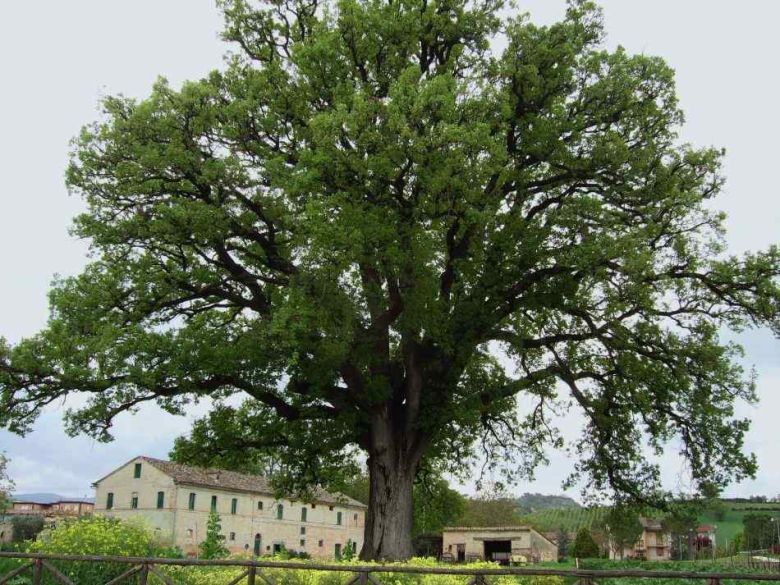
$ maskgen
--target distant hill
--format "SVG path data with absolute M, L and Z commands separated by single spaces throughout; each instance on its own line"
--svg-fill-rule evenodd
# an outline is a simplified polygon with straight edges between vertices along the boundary
M 536 493 L 526 493 L 516 499 L 518 504 L 523 510 L 533 513 L 541 510 L 552 509 L 572 509 L 581 508 L 580 504 L 572 498 L 562 495 L 548 495 Z
M 94 498 L 64 496 L 54 493 L 25 493 L 23 494 L 15 494 L 11 497 L 12 501 L 30 502 L 40 504 L 49 504 L 60 501 L 81 502 L 94 503 Z

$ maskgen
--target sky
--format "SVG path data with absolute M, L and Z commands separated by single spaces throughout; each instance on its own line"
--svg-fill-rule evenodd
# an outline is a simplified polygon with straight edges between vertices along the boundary
M 0 2 L 0 284 L 0 335 L 12 343 L 41 329 L 47 320 L 47 291 L 53 276 L 77 274 L 87 261 L 87 244 L 68 235 L 72 218 L 84 208 L 80 199 L 67 195 L 63 179 L 70 140 L 85 123 L 96 119 L 99 97 L 118 93 L 142 99 L 160 74 L 175 86 L 220 67 L 226 46 L 218 39 L 222 20 L 212 0 L 40 0 L 36 2 Z M 695 145 L 726 147 L 727 187 L 715 205 L 728 214 L 728 246 L 735 253 L 761 249 L 780 241 L 780 199 L 776 177 L 780 112 L 776 107 L 780 78 L 776 73 L 780 44 L 775 25 L 780 19 L 780 3 L 763 0 L 603 0 L 609 46 L 623 45 L 631 52 L 663 56 L 676 71 L 679 94 L 686 118 L 682 139 Z M 138 415 L 118 419 L 112 444 L 102 444 L 84 437 L 68 438 L 62 430 L 60 406 L 44 413 L 29 436 L 20 438 L 0 430 L 0 449 L 11 459 L 9 470 L 19 493 L 43 491 L 73 496 L 91 495 L 91 482 L 138 454 L 166 457 L 174 438 L 188 430 L 191 419 L 208 411 L 204 403 L 185 417 L 173 417 L 148 406 Z M 780 436 L 776 423 L 780 405 L 780 343 L 765 332 L 749 332 L 737 338 L 746 346 L 746 364 L 757 369 L 759 406 L 741 405 L 738 413 L 754 421 L 745 448 L 756 453 L 759 463 L 757 478 L 727 488 L 726 495 L 780 494 Z M 561 484 L 574 463 L 563 453 L 550 453 L 550 465 L 538 471 L 534 482 L 512 487 L 517 492 L 561 493 Z M 548 24 L 564 14 L 565 0 L 518 0 L 519 10 L 530 12 L 533 21 Z M 672 447 L 660 459 L 666 488 L 685 489 L 683 468 Z M 580 419 L 563 416 L 561 421 L 571 439 Z M 473 483 L 461 487 L 462 491 L 474 491 Z

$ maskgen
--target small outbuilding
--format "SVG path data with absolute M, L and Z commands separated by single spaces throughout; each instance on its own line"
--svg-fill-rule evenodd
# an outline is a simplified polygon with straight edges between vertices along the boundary
M 521 564 L 558 560 L 558 545 L 529 526 L 507 526 L 505 527 L 448 527 L 443 530 L 443 556 L 456 562 L 463 562 L 475 560 L 484 560 L 497 562 L 501 564 Z

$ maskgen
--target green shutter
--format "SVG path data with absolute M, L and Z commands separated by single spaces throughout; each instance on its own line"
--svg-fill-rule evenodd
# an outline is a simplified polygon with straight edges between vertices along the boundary
M 231 502 L 231 514 L 234 514 L 234 516 L 237 512 L 237 505 L 238 501 L 237 498 L 233 498 Z
M 282 504 L 278 504 L 277 509 L 277 519 L 281 520 L 282 518 L 283 520 L 283 506 Z
M 217 510 L 217 497 L 216 495 L 212 495 L 211 500 L 211 510 L 212 512 L 216 512 Z
M 136 463 L 134 467 L 134 478 L 140 478 L 141 476 L 142 463 Z
M 164 506 L 164 492 L 160 490 L 157 494 L 157 508 L 161 510 Z
M 342 512 L 337 512 L 337 525 L 341 525 L 342 523 Z
M 114 495 L 112 491 L 107 494 L 106 509 L 111 509 L 113 508 L 114 500 Z
M 196 498 L 196 494 L 194 493 L 190 493 L 189 495 L 189 499 L 188 506 L 189 510 L 194 510 L 195 508 Z
M 306 522 L 307 520 L 307 508 L 305 507 L 304 506 L 301 510 L 301 521 Z

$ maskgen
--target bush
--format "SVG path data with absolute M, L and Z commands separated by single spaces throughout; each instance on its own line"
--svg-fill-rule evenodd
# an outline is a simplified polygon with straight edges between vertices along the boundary
M 276 585 L 343 585 L 354 576 L 349 572 L 318 571 L 309 569 L 305 561 L 299 561 L 301 566 L 300 570 L 278 569 L 260 569 L 263 573 L 270 577 Z M 176 582 L 185 585 L 227 585 L 242 573 L 244 569 L 211 567 L 204 568 L 170 567 L 165 570 Z M 384 571 L 374 574 L 378 581 L 385 585 L 466 585 L 471 577 L 466 575 L 448 575 L 444 574 L 426 575 L 398 573 L 392 573 L 393 564 L 382 564 Z M 564 585 L 563 578 L 555 576 L 516 577 L 508 576 L 494 576 L 489 578 L 491 585 Z M 437 567 L 441 566 L 434 558 L 414 558 L 406 563 L 399 563 L 395 566 Z M 486 568 L 498 568 L 496 564 L 488 562 L 477 562 L 466 566 L 475 569 Z M 364 565 L 377 564 L 356 560 L 354 561 L 342 561 L 342 565 Z M 277 555 L 272 560 L 283 560 Z
M 12 541 L 15 543 L 20 543 L 24 541 L 33 540 L 40 534 L 44 527 L 44 520 L 43 516 L 33 515 L 31 516 L 15 516 L 11 518 L 12 530 Z
M 33 552 L 79 555 L 129 556 L 162 556 L 170 550 L 160 548 L 154 538 L 151 530 L 142 524 L 97 516 L 88 516 L 77 519 L 60 521 L 54 529 L 44 532 L 39 539 L 30 545 L 29 550 Z M 52 563 L 75 583 L 86 585 L 106 583 L 128 569 L 129 565 L 117 563 L 75 562 L 70 561 Z

